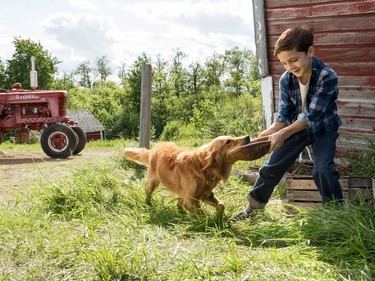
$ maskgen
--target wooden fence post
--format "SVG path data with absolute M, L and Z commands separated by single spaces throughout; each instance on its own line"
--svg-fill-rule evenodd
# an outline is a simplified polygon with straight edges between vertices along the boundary
M 146 64 L 142 66 L 141 89 L 141 93 L 140 116 L 140 147 L 144 147 L 148 149 L 150 146 L 150 141 L 151 119 L 151 108 L 152 74 L 152 69 L 150 64 Z

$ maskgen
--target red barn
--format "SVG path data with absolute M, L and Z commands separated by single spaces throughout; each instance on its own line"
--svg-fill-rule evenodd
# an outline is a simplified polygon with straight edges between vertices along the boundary
M 339 87 L 338 112 L 343 121 L 338 142 L 338 152 L 342 154 L 348 151 L 366 147 L 370 142 L 375 143 L 375 6 L 375 0 L 317 0 L 313 1 L 297 0 L 253 0 L 254 22 L 257 59 L 259 73 L 262 79 L 262 89 L 264 120 L 266 126 L 271 125 L 273 113 L 278 110 L 278 83 L 280 75 L 284 72 L 284 68 L 273 54 L 274 45 L 279 35 L 286 29 L 293 26 L 303 26 L 314 29 L 314 44 L 316 51 L 316 56 L 332 67 L 338 75 Z

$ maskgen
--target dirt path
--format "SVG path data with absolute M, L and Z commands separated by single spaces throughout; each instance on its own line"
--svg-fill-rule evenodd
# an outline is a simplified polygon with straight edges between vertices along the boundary
M 16 201 L 18 197 L 23 196 L 24 193 L 30 192 L 30 186 L 35 185 L 41 182 L 52 182 L 58 178 L 67 176 L 91 161 L 99 161 L 116 156 L 120 152 L 112 148 L 86 148 L 78 155 L 69 157 L 66 159 L 54 159 L 47 157 L 41 149 L 25 152 L 5 151 L 0 148 L 0 204 L 7 204 Z

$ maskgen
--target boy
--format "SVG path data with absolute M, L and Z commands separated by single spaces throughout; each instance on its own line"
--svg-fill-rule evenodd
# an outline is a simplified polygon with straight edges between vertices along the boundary
M 259 174 L 253 188 L 247 195 L 248 204 L 246 208 L 229 221 L 233 222 L 245 219 L 256 209 L 264 208 L 272 194 L 274 188 L 279 182 L 287 170 L 294 162 L 306 146 L 312 145 L 314 160 L 313 178 L 322 197 L 323 204 L 332 201 L 341 202 L 343 198 L 341 187 L 338 180 L 339 175 L 334 163 L 334 157 L 336 149 L 336 140 L 338 136 L 338 128 L 343 124 L 337 113 L 336 101 L 338 94 L 337 74 L 328 66 L 314 56 L 313 35 L 311 30 L 299 27 L 294 27 L 288 29 L 281 34 L 275 45 L 274 54 L 284 66 L 286 70 L 280 78 L 279 87 L 280 98 L 279 111 L 275 115 L 273 124 L 267 129 L 260 133 L 258 137 L 267 136 L 271 142 L 270 149 L 270 157 L 259 170 Z

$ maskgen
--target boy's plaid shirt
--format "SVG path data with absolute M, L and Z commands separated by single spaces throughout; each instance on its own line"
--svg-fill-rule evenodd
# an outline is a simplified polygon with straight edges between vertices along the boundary
M 301 113 L 302 104 L 299 83 L 297 77 L 289 71 L 284 72 L 280 79 L 279 86 L 280 100 L 278 113 L 275 113 L 274 121 L 279 122 L 283 122 L 288 126 L 297 119 L 310 127 L 306 128 L 308 135 L 315 135 L 330 131 L 335 130 L 343 124 L 337 113 L 337 107 L 336 102 L 338 95 L 338 81 L 336 73 L 329 67 L 315 57 L 312 57 L 312 73 L 306 103 L 307 107 L 307 111 Z

